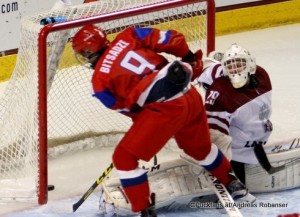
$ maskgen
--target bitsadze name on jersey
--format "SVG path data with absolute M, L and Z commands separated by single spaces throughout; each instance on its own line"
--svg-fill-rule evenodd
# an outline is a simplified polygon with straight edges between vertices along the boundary
M 229 79 L 223 76 L 222 68 L 220 64 L 214 64 L 205 70 L 198 79 L 199 82 L 206 84 L 207 88 L 205 100 L 205 105 L 207 112 L 209 127 L 217 130 L 232 137 L 232 160 L 245 163 L 256 164 L 258 163 L 253 150 L 253 147 L 258 144 L 265 145 L 272 131 L 272 124 L 270 120 L 271 112 L 271 96 L 272 86 L 268 74 L 262 67 L 258 66 L 255 73 L 258 83 L 258 87 L 243 87 L 239 89 L 235 89 L 231 84 Z
M 106 107 L 123 112 L 132 112 L 137 105 L 142 107 L 143 103 L 137 104 L 141 95 L 154 80 L 161 68 L 168 64 L 167 59 L 158 53 L 164 52 L 172 54 L 178 57 L 183 57 L 188 54 L 189 50 L 188 46 L 183 35 L 173 30 L 165 31 L 161 31 L 157 29 L 147 28 L 129 28 L 121 32 L 106 50 L 97 63 L 94 74 L 92 78 L 92 83 L 94 92 L 94 96 L 98 98 Z M 144 102 L 146 100 L 139 100 Z

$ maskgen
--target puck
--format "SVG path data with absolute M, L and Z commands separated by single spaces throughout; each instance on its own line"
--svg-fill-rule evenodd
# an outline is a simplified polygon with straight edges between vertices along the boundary
M 51 191 L 55 189 L 55 186 L 53 185 L 48 185 L 48 191 Z

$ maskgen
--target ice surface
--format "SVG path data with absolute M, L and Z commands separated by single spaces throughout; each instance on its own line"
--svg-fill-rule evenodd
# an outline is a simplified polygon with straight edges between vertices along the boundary
M 274 126 L 274 131 L 270 140 L 280 140 L 285 138 L 300 137 L 300 101 L 299 86 L 300 75 L 299 71 L 300 55 L 300 24 L 294 24 L 279 27 L 253 31 L 217 37 L 216 44 L 216 49 L 222 51 L 235 42 L 249 49 L 256 58 L 257 64 L 262 66 L 269 72 L 273 85 L 273 110 L 272 119 Z M 49 201 L 47 205 L 41 206 L 37 206 L 31 203 L 10 202 L 6 203 L 0 202 L 0 215 L 12 217 L 64 217 L 75 216 L 94 217 L 99 216 L 98 209 L 99 191 L 94 192 L 77 211 L 76 213 L 72 213 L 72 204 L 76 202 L 87 190 L 96 179 L 109 164 L 112 148 L 98 148 L 79 152 L 66 155 L 62 158 L 53 158 L 49 160 L 49 184 L 55 184 L 55 190 L 49 193 Z M 291 190 L 279 192 L 263 194 L 256 194 L 257 198 L 256 207 L 250 207 L 241 209 L 242 214 L 247 217 L 275 217 L 279 214 L 296 212 L 300 213 L 300 188 Z M 204 216 L 208 217 L 223 216 L 228 216 L 215 209 L 186 209 L 184 210 L 162 211 L 158 213 L 160 217 L 164 216 L 169 217 Z M 265 205 L 286 204 L 287 207 L 276 208 L 272 207 L 261 207 L 260 202 Z M 167 153 L 160 153 L 163 155 Z M 171 158 L 175 156 L 168 156 Z

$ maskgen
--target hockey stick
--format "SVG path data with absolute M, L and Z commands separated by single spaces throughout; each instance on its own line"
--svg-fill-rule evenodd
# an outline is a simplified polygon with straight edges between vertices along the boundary
M 73 212 L 75 212 L 81 205 L 90 195 L 97 187 L 107 176 L 112 170 L 114 167 L 112 162 L 110 165 L 102 174 L 92 185 L 88 190 L 79 200 L 79 201 L 74 204 L 73 205 Z
M 300 162 L 300 158 L 297 158 L 293 160 L 285 164 L 284 163 L 285 168 L 288 168 Z
M 73 212 L 75 212 L 81 205 L 90 195 L 97 187 L 107 176 L 112 170 L 114 167 L 113 163 L 110 164 L 110 165 L 102 174 L 92 185 L 88 190 L 79 200 L 79 201 L 74 204 L 73 205 Z M 156 170 L 159 164 L 157 164 L 157 157 L 155 154 L 154 159 L 154 166 L 152 166 L 150 171 Z M 145 167 L 142 168 L 146 169 Z
M 277 167 L 273 167 L 270 163 L 267 156 L 265 151 L 262 145 L 256 145 L 254 148 L 254 152 L 261 166 L 266 170 L 269 175 L 273 174 L 283 170 L 286 169 L 286 165 L 282 165 Z
M 235 203 L 233 199 L 228 191 L 224 185 L 218 181 L 216 177 L 211 174 L 207 172 L 204 172 L 200 174 L 203 175 L 204 175 L 206 179 L 206 180 L 210 185 L 219 199 L 227 213 L 230 217 L 243 217 L 239 209 L 234 205 Z M 181 159 L 194 166 L 202 168 L 202 167 L 193 160 L 187 157 L 180 155 Z
M 299 163 L 300 163 L 300 158 L 295 158 L 297 159 L 294 159 L 289 162 L 284 164 L 285 165 L 280 166 L 280 168 L 284 167 L 283 168 L 283 169 L 278 170 L 280 169 L 276 169 L 277 171 L 273 173 L 272 174 L 276 173 L 276 172 L 283 171 L 281 170 L 286 169 Z M 247 173 L 247 174 L 254 175 L 252 174 L 260 175 L 265 172 L 263 171 L 261 171 L 257 172 L 257 168 L 250 168 Z M 274 167 L 272 168 L 276 168 L 278 167 Z M 272 175 L 269 173 L 268 173 L 268 174 Z
M 211 185 L 211 186 L 218 197 L 223 206 L 227 213 L 230 217 L 243 217 L 243 216 L 237 206 L 235 206 L 235 203 L 233 199 L 226 188 L 222 183 L 218 181 L 216 177 L 209 173 L 204 173 L 206 179 Z

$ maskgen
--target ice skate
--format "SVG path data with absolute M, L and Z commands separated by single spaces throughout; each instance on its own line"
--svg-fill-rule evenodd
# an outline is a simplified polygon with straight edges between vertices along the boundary
M 139 216 L 144 217 L 157 217 L 157 216 L 154 210 L 154 207 L 150 207 L 141 211 L 141 215 Z
M 140 217 L 157 217 L 157 214 L 155 212 L 155 193 L 152 193 L 150 196 L 151 203 L 149 207 L 141 211 L 141 213 Z
M 236 178 L 232 180 L 226 187 L 234 200 L 237 202 L 244 202 L 251 203 L 255 202 L 256 198 L 251 194 L 249 192 L 245 185 Z

